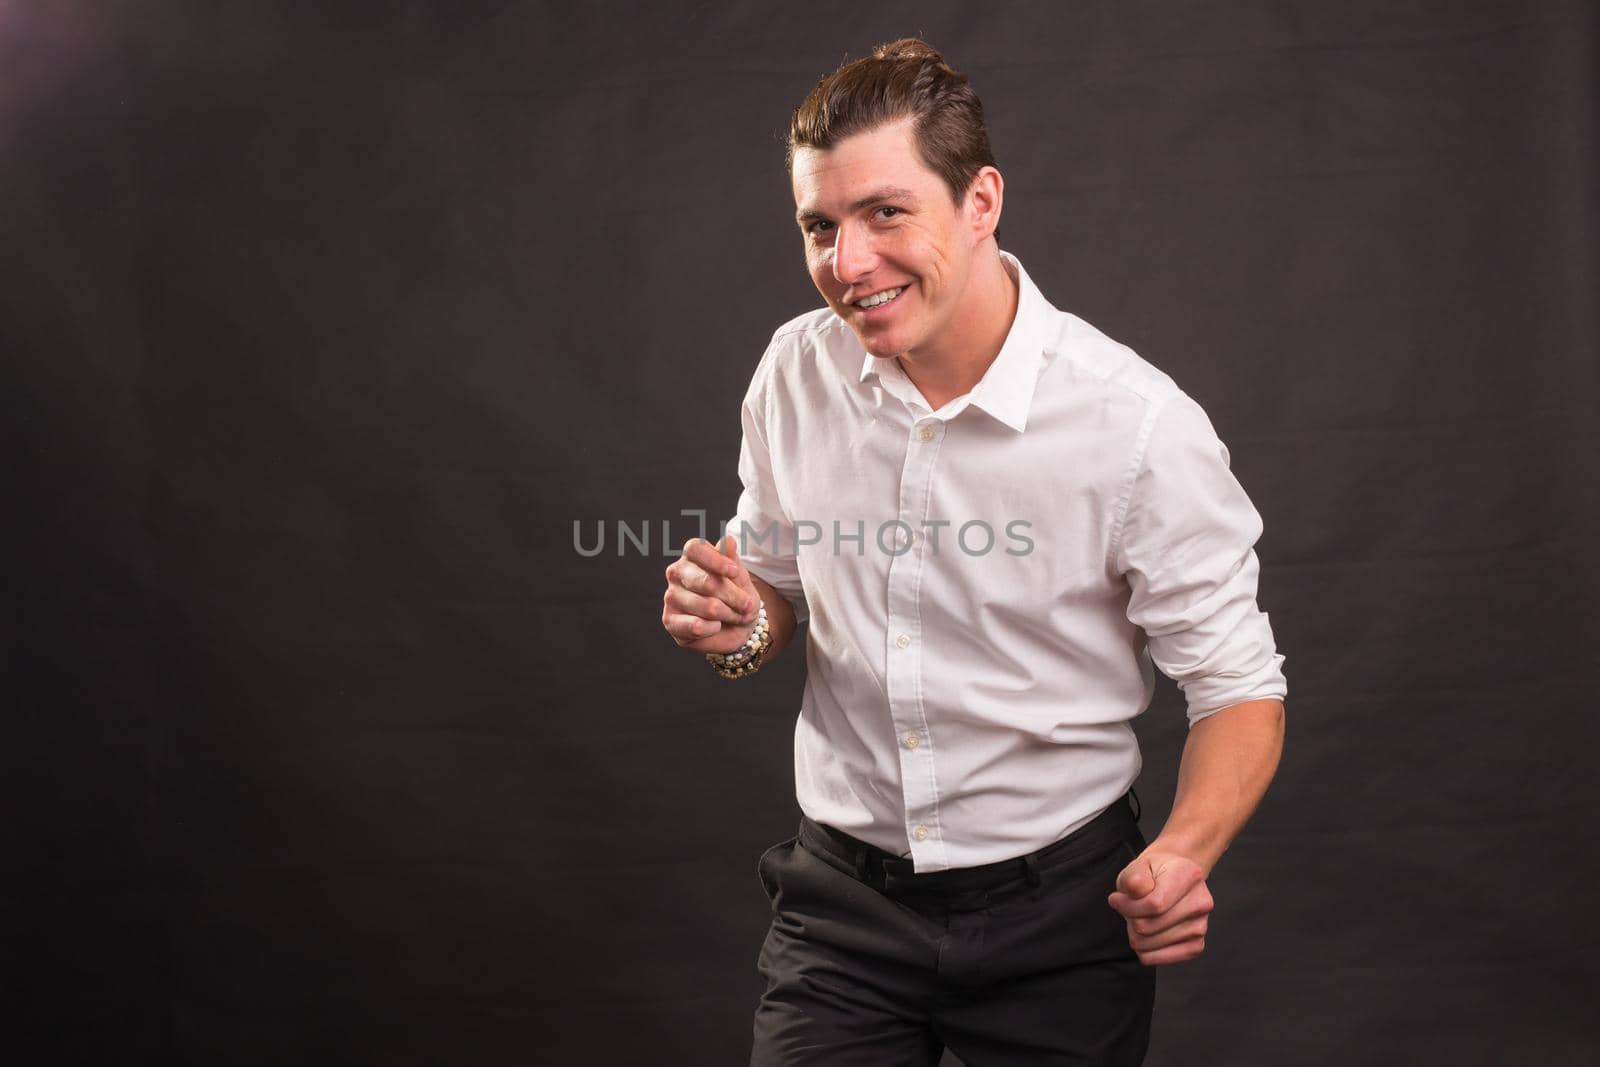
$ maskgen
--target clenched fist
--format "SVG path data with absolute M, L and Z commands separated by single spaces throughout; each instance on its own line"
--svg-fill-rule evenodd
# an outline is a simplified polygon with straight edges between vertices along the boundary
M 1159 848 L 1159 840 L 1122 870 L 1107 903 L 1126 919 L 1130 944 L 1144 964 L 1154 966 L 1184 962 L 1198 957 L 1203 951 L 1214 901 L 1205 882 L 1205 870 L 1188 858 Z
M 667 587 L 663 599 L 662 625 L 680 646 L 698 652 L 730 653 L 741 646 L 754 628 L 762 602 L 751 576 L 739 559 L 735 537 L 726 535 L 721 551 L 704 539 L 692 538 L 685 544 L 682 556 L 666 568 Z

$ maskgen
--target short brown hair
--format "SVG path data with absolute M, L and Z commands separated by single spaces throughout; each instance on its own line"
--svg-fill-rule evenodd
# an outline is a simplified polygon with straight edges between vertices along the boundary
M 951 68 L 934 48 L 918 38 L 904 38 L 876 47 L 870 56 L 845 64 L 821 79 L 791 116 L 786 163 L 791 169 L 796 148 L 827 150 L 846 138 L 906 118 L 914 119 L 915 138 L 922 161 L 944 180 L 958 205 L 981 167 L 995 165 L 980 101 L 965 75 Z

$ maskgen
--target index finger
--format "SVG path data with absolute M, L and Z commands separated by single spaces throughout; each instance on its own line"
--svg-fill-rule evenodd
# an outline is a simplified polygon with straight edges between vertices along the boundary
M 701 538 L 692 538 L 684 544 L 683 556 L 698 565 L 711 574 L 729 577 L 734 577 L 738 574 L 739 568 L 737 563 L 721 553 L 715 545 Z

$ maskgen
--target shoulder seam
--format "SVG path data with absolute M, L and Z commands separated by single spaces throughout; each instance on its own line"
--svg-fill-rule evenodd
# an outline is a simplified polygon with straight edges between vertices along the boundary
M 1182 388 L 1163 369 L 1151 363 L 1130 346 L 1107 335 L 1097 327 L 1071 312 L 1056 309 L 1057 323 L 1048 331 L 1050 338 L 1045 350 L 1103 385 L 1114 386 L 1120 391 L 1151 403 L 1160 403 L 1171 390 Z M 1118 368 L 1096 366 L 1096 361 L 1083 357 L 1084 349 L 1096 341 L 1115 349 L 1124 362 L 1138 365 L 1144 369 L 1133 375 L 1114 376 Z M 1084 333 L 1086 337 L 1071 336 L 1073 331 Z
M 827 308 L 819 308 L 796 317 L 777 328 L 772 336 L 772 343 L 796 334 L 812 333 L 836 329 L 842 322 Z M 805 322 L 820 312 L 828 312 L 819 322 Z

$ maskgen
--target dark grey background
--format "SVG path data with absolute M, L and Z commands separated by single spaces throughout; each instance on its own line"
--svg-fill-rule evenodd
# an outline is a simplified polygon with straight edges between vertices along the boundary
M 789 111 L 822 72 L 879 41 L 919 30 L 975 78 L 1007 184 L 1004 238 L 1048 295 L 1162 366 L 1207 408 L 1264 520 L 1262 598 L 1288 660 L 1288 752 L 1265 809 L 1215 874 L 1214 936 L 1203 960 L 1163 972 L 1150 1064 L 1584 1063 L 1596 1052 L 1596 706 L 1600 517 L 1595 4 L 1575 2 L 575 5 L 76 2 L 0 8 L 0 350 L 5 371 L 5 693 L 4 1045 L 16 1062 L 734 1064 L 746 1057 L 767 906 L 752 869 L 761 848 L 794 832 L 790 738 L 801 678 L 798 655 L 733 686 L 661 634 L 661 522 L 691 507 L 726 516 L 736 499 L 737 403 L 772 328 L 820 301 L 803 273 L 779 141 Z M 1148 832 L 1170 806 L 1184 720 L 1166 681 L 1141 727 Z M 652 553 L 579 557 L 572 524 L 648 520 Z

